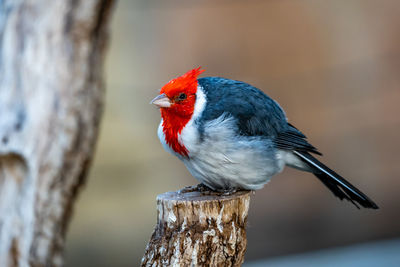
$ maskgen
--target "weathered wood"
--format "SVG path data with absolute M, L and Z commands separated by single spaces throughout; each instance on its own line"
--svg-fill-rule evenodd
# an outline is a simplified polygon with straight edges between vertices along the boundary
M 102 108 L 103 98 L 102 66 L 107 36 L 107 28 L 109 15 L 113 0 L 2 0 L 0 4 L 0 266 L 62 266 L 62 252 L 66 230 L 75 198 L 85 178 L 95 145 Z
M 145 254 L 142 260 L 142 266 L 239 266 L 243 263 L 246 246 L 246 225 L 250 200 L 250 191 L 242 191 L 229 195 L 223 195 L 211 192 L 178 192 L 161 193 L 157 198 L 157 209 L 158 215 L 156 227 L 146 248 Z

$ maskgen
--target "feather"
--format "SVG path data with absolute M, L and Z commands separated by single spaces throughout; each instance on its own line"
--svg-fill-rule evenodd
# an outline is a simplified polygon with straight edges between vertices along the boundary
M 368 197 L 358 189 L 351 184 L 338 174 L 320 162 L 310 154 L 306 152 L 294 151 L 293 153 L 295 154 L 302 160 L 312 168 L 314 175 L 332 191 L 334 195 L 341 199 L 346 199 L 353 203 L 357 208 L 359 208 L 358 204 L 366 208 L 378 209 L 379 207 Z

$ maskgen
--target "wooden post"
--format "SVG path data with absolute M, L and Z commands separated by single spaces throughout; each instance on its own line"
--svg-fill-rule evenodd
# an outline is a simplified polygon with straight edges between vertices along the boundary
M 97 137 L 103 104 L 103 62 L 107 40 L 109 16 L 113 0 L 65 0 L 61 1 L 47 0 L 0 0 L 0 266 L 63 266 L 62 254 L 64 245 L 65 235 L 75 199 L 85 180 L 90 164 Z
M 217 193 L 193 191 L 183 192 L 178 191 L 161 194 L 157 198 L 157 209 L 158 215 L 156 227 L 146 248 L 145 254 L 142 260 L 142 266 L 239 266 L 243 263 L 246 246 L 246 225 L 250 200 L 250 191 L 240 191 L 230 195 L 222 195 Z

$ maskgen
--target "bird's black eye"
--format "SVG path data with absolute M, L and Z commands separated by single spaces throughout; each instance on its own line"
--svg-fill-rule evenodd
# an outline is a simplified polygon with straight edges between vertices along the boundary
M 188 96 L 184 93 L 180 93 L 178 97 L 179 100 L 185 100 L 187 97 Z

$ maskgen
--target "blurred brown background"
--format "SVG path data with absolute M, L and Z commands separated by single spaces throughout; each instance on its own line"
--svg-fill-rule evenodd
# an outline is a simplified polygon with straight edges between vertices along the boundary
M 324 153 L 323 161 L 346 177 L 381 206 L 381 210 L 357 210 L 350 202 L 340 202 L 312 175 L 288 169 L 276 177 L 252 198 L 249 220 L 247 261 L 251 260 L 400 236 L 400 162 L 398 137 L 400 130 L 400 1 L 350 0 L 308 1 L 271 0 L 265 1 L 142 1 L 120 0 L 113 17 L 111 42 L 106 64 L 107 102 L 98 148 L 88 183 L 77 204 L 68 237 L 66 256 L 68 266 L 137 266 L 154 226 L 156 217 L 155 195 L 196 183 L 180 161 L 163 150 L 156 135 L 160 114 L 149 102 L 166 82 L 194 67 L 201 66 L 206 70 L 203 76 L 219 76 L 245 81 L 258 87 L 280 103 L 286 111 L 290 121 L 307 135 L 310 141 Z

